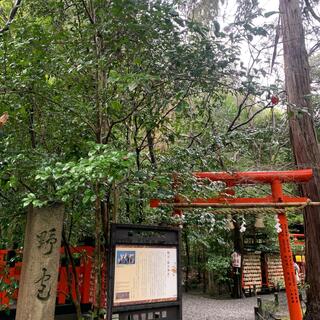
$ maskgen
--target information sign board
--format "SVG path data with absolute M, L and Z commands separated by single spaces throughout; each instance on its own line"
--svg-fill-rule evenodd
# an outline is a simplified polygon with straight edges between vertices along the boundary
M 156 319 L 177 320 L 181 320 L 180 259 L 179 255 L 180 233 L 179 229 L 166 227 L 148 226 L 124 225 L 114 224 L 111 228 L 110 266 L 109 271 L 110 276 L 108 305 L 109 309 L 109 319 L 128 320 L 149 320 Z

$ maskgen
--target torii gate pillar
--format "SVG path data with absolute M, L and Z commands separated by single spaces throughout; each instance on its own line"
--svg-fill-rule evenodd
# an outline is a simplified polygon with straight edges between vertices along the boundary
M 273 195 L 260 198 L 240 198 L 228 196 L 229 189 L 225 194 L 215 198 L 201 198 L 183 202 L 177 194 L 172 203 L 153 198 L 150 202 L 151 207 L 172 206 L 175 214 L 182 214 L 182 209 L 201 208 L 211 207 L 214 208 L 223 208 L 228 207 L 241 208 L 264 207 L 284 208 L 292 206 L 311 205 L 310 199 L 303 197 L 294 197 L 283 194 L 282 187 L 282 183 L 299 183 L 308 181 L 313 177 L 312 169 L 302 169 L 304 170 L 281 171 L 257 172 L 236 172 L 232 173 L 224 172 L 194 172 L 193 176 L 199 179 L 208 179 L 211 181 L 220 181 L 225 183 L 228 188 L 238 185 L 257 184 L 270 184 Z M 281 227 L 281 231 L 278 235 L 284 277 L 287 297 L 290 320 L 301 320 L 303 318 L 297 285 L 290 242 L 288 223 L 285 211 L 280 211 L 278 217 Z M 312 205 L 320 205 L 318 201 Z
M 291 320 L 302 320 L 303 317 L 299 298 L 299 294 L 296 279 L 294 266 L 293 261 L 293 257 L 290 242 L 290 238 L 289 234 L 288 221 L 286 216 L 285 211 L 278 213 L 278 218 L 281 225 L 281 232 L 278 233 L 279 245 L 283 271 L 285 283 L 288 306 L 290 317 Z M 277 202 L 281 202 L 283 197 L 282 186 L 280 180 L 274 180 L 271 185 L 273 199 Z

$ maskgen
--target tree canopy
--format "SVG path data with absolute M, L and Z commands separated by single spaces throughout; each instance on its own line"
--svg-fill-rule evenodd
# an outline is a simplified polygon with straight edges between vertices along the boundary
M 225 26 L 217 16 L 220 1 L 102 0 L 17 1 L 12 5 L 11 1 L 6 1 L 1 5 L 0 44 L 1 77 L 0 90 L 0 124 L 7 122 L 0 130 L 0 246 L 7 248 L 22 244 L 27 209 L 29 205 L 41 207 L 54 202 L 64 202 L 66 209 L 64 232 L 69 243 L 76 244 L 88 237 L 95 237 L 96 244 L 106 245 L 108 240 L 108 226 L 109 222 L 152 223 L 183 223 L 184 249 L 195 258 L 185 263 L 212 272 L 215 282 L 228 283 L 228 266 L 233 245 L 227 217 L 220 215 L 214 216 L 208 211 L 192 211 L 175 222 L 169 210 L 149 208 L 150 198 L 172 199 L 172 175 L 177 173 L 184 182 L 178 189 L 184 197 L 215 196 L 222 190 L 221 184 L 199 183 L 190 174 L 195 171 L 231 171 L 293 168 L 294 160 L 290 150 L 286 96 L 283 82 L 278 73 L 280 66 L 276 58 L 279 38 L 278 11 L 264 12 L 257 1 L 239 1 L 237 13 L 233 22 Z M 276 250 L 276 233 L 273 216 L 266 219 L 266 233 L 271 234 L 266 250 Z M 238 224 L 244 224 L 255 233 L 254 218 L 235 214 L 234 219 Z M 319 80 L 317 43 L 313 44 L 314 80 Z M 246 194 L 265 195 L 269 190 L 248 188 L 239 192 Z M 307 0 L 305 24 L 316 12 Z M 248 61 L 243 61 L 243 50 L 248 50 Z M 303 221 L 298 215 L 292 214 L 292 221 Z M 319 135 L 318 111 L 316 112 L 316 127 Z M 313 98 L 317 105 L 318 97 L 316 91 Z M 295 189 L 288 187 L 288 192 L 297 193 Z

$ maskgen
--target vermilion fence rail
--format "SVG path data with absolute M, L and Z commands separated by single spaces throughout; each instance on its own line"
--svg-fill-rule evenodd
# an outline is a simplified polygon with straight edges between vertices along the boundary
M 18 285 L 21 272 L 22 262 L 13 261 L 18 259 L 12 258 L 21 256 L 21 252 L 9 250 L 0 250 L 0 309 L 14 307 L 18 294 Z M 70 248 L 75 261 L 80 297 L 80 304 L 96 304 L 94 292 L 95 292 L 95 281 L 93 269 L 93 259 L 94 247 L 88 246 L 80 246 L 78 247 Z M 76 289 L 71 264 L 67 266 L 63 248 L 61 248 L 61 257 L 59 269 L 59 274 L 57 292 L 57 304 L 62 305 L 70 302 L 70 297 L 76 300 Z M 104 289 L 105 277 L 104 279 L 105 272 L 102 272 L 102 292 L 107 292 Z M 102 307 L 106 305 L 106 296 L 103 294 L 101 303 Z M 71 286 L 71 295 L 69 289 Z
M 293 240 L 294 245 L 303 246 L 305 245 L 305 235 L 303 234 L 290 234 L 290 237 L 294 239 Z

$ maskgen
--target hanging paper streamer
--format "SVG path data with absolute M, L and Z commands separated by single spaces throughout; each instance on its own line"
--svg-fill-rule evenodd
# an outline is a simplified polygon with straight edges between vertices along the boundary
M 246 231 L 246 223 L 244 217 L 242 223 L 240 227 L 240 232 L 243 233 Z

